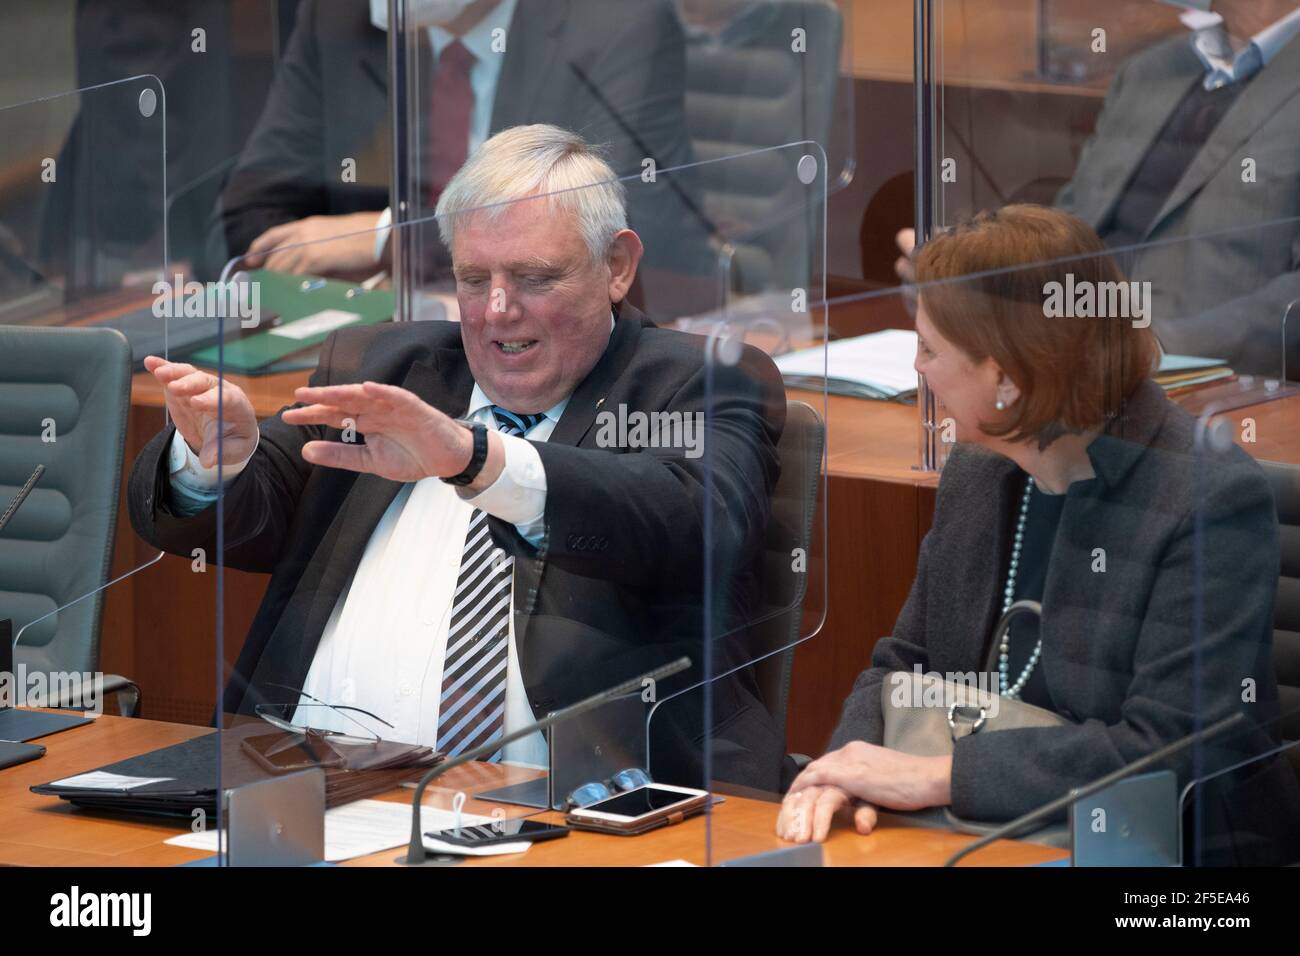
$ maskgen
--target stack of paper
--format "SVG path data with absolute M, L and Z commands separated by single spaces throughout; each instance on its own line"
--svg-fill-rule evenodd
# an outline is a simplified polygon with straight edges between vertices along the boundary
M 1166 354 L 1162 356 L 1155 380 L 1168 392 L 1186 389 L 1233 377 L 1234 372 L 1220 359 Z
M 775 357 L 775 361 L 788 387 L 827 391 L 831 394 L 882 400 L 895 400 L 910 396 L 917 389 L 917 376 L 913 366 L 917 343 L 916 332 L 908 330 L 887 330 L 837 341 Z M 1235 373 L 1221 359 L 1165 354 L 1154 379 L 1168 391 L 1181 390 L 1229 378 Z
M 774 359 L 788 387 L 827 391 L 832 394 L 875 399 L 894 400 L 916 392 L 917 376 L 913 366 L 916 350 L 917 334 L 908 330 L 887 330 L 867 335 L 839 340 L 828 344 L 785 354 Z

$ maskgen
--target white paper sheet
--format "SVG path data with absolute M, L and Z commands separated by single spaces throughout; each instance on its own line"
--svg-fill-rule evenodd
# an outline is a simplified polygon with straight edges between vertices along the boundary
M 325 859 L 330 862 L 337 862 L 404 845 L 410 840 L 411 804 L 369 799 L 364 799 L 325 811 Z M 166 840 L 167 844 L 212 852 L 217 852 L 217 831 L 204 831 L 197 833 L 185 833 Z M 449 829 L 456 825 L 456 815 L 450 810 L 422 806 L 422 832 Z M 461 814 L 461 826 L 490 825 L 494 818 L 475 814 Z M 449 848 L 444 852 L 439 845 L 438 852 L 468 853 L 464 848 Z M 495 853 L 523 851 L 490 847 Z M 426 848 L 435 849 L 426 837 Z M 501 844 L 506 847 L 513 847 L 519 844 Z
M 338 328 L 354 323 L 362 317 L 358 314 L 334 309 L 326 309 L 289 323 L 281 327 L 271 329 L 270 334 L 297 340 L 331 332 Z
M 151 783 L 170 781 L 175 778 L 156 778 L 128 776 L 102 771 L 93 771 L 55 781 L 50 785 L 57 786 L 103 790 L 129 790 Z
M 876 333 L 835 341 L 825 346 L 801 350 L 776 357 L 774 361 L 784 376 L 819 379 L 824 375 L 828 381 L 837 381 L 867 386 L 889 396 L 912 391 L 917 387 L 917 376 L 912 364 L 915 360 L 917 336 L 913 330 L 887 330 Z

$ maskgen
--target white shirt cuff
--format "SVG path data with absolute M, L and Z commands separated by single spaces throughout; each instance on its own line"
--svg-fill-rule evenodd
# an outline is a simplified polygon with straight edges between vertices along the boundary
M 387 207 L 382 212 L 376 225 L 377 231 L 375 241 L 374 257 L 376 263 L 382 261 L 385 247 L 389 239 L 391 228 L 392 214 L 391 207 Z
M 178 486 L 189 492 L 202 495 L 216 494 L 218 488 L 218 466 L 205 468 L 177 429 L 174 433 L 170 449 L 169 476 L 173 487 Z M 244 469 L 254 455 L 250 455 L 240 462 L 221 467 L 222 477 L 227 485 Z M 257 439 L 260 445 L 260 431 Z
M 505 452 L 505 462 L 501 473 L 492 485 L 473 497 L 467 497 L 463 489 L 457 488 L 458 494 L 471 505 L 500 519 L 515 525 L 521 536 L 533 547 L 537 547 L 543 538 L 547 485 L 545 471 L 539 454 L 531 442 L 517 436 L 500 434 Z

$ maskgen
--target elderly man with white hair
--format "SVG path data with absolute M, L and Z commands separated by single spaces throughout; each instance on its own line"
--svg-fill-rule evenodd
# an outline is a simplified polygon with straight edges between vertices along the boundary
M 228 713 L 253 713 L 259 704 L 317 701 L 357 707 L 386 721 L 385 737 L 431 745 L 451 755 L 484 744 L 597 691 L 686 653 L 694 670 L 656 691 L 660 700 L 700 681 L 704 633 L 731 635 L 715 643 L 714 674 L 732 671 L 755 593 L 758 555 L 779 466 L 775 449 L 785 418 L 780 379 L 767 357 L 747 347 L 737 363 L 706 370 L 703 338 L 658 328 L 623 300 L 636 275 L 643 243 L 626 225 L 624 188 L 582 138 L 550 125 L 504 129 L 477 150 L 440 196 L 438 225 L 451 252 L 462 321 L 389 324 L 336 331 L 324 345 L 319 366 L 293 406 L 259 423 L 245 393 L 205 371 L 151 357 L 145 365 L 164 387 L 172 425 L 151 441 L 136 460 L 129 487 L 131 522 L 141 536 L 163 550 L 189 557 L 195 547 L 216 553 L 217 457 L 223 459 L 225 564 L 273 575 L 223 698 Z M 783 745 L 747 671 L 741 668 L 714 683 L 710 709 L 697 689 L 667 701 L 651 722 L 651 771 L 658 780 L 700 783 L 705 709 L 725 745 L 715 745 L 714 777 L 775 788 Z M 628 441 L 614 448 L 597 420 L 601 408 L 620 415 L 668 413 L 691 421 L 708 411 L 702 446 Z M 537 735 L 509 744 L 492 758 L 545 765 L 546 743 Z M 328 710 L 297 705 L 296 723 L 343 731 L 352 726 Z M 713 566 L 711 625 L 704 628 L 705 540 Z M 706 469 L 711 470 L 711 507 L 706 507 Z

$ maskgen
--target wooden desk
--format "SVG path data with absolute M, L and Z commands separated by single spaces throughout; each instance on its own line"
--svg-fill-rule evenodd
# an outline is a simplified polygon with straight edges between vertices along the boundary
M 209 731 L 199 727 L 106 716 L 87 726 L 42 738 L 49 753 L 39 760 L 0 771 L 0 865 L 57 866 L 171 866 L 207 857 L 211 854 L 165 844 L 165 840 L 188 829 L 182 824 L 139 816 L 124 817 L 75 809 L 57 798 L 33 795 L 28 788 L 191 738 Z M 701 865 L 706 862 L 705 820 L 701 817 L 634 838 L 577 832 L 564 839 L 541 843 L 524 855 L 467 861 L 474 866 L 635 866 L 678 859 Z M 973 838 L 961 834 L 906 825 L 886 816 L 877 832 L 864 838 L 840 824 L 826 845 L 827 863 L 838 866 L 936 866 Z M 777 804 L 730 795 L 712 813 L 713 862 L 788 846 L 773 835 Z M 452 795 L 459 790 L 479 791 L 512 782 L 528 772 L 492 765 L 468 765 L 449 772 L 444 785 L 430 789 L 426 797 L 428 804 L 449 808 Z M 974 855 L 971 866 L 1021 866 L 1062 859 L 1066 852 L 1029 843 L 1002 841 Z M 400 847 L 350 861 L 351 866 L 393 866 Z M 410 790 L 397 789 L 381 797 L 409 805 Z M 471 800 L 466 812 L 491 813 L 489 807 Z M 537 818 L 558 821 L 559 814 L 542 814 Z

